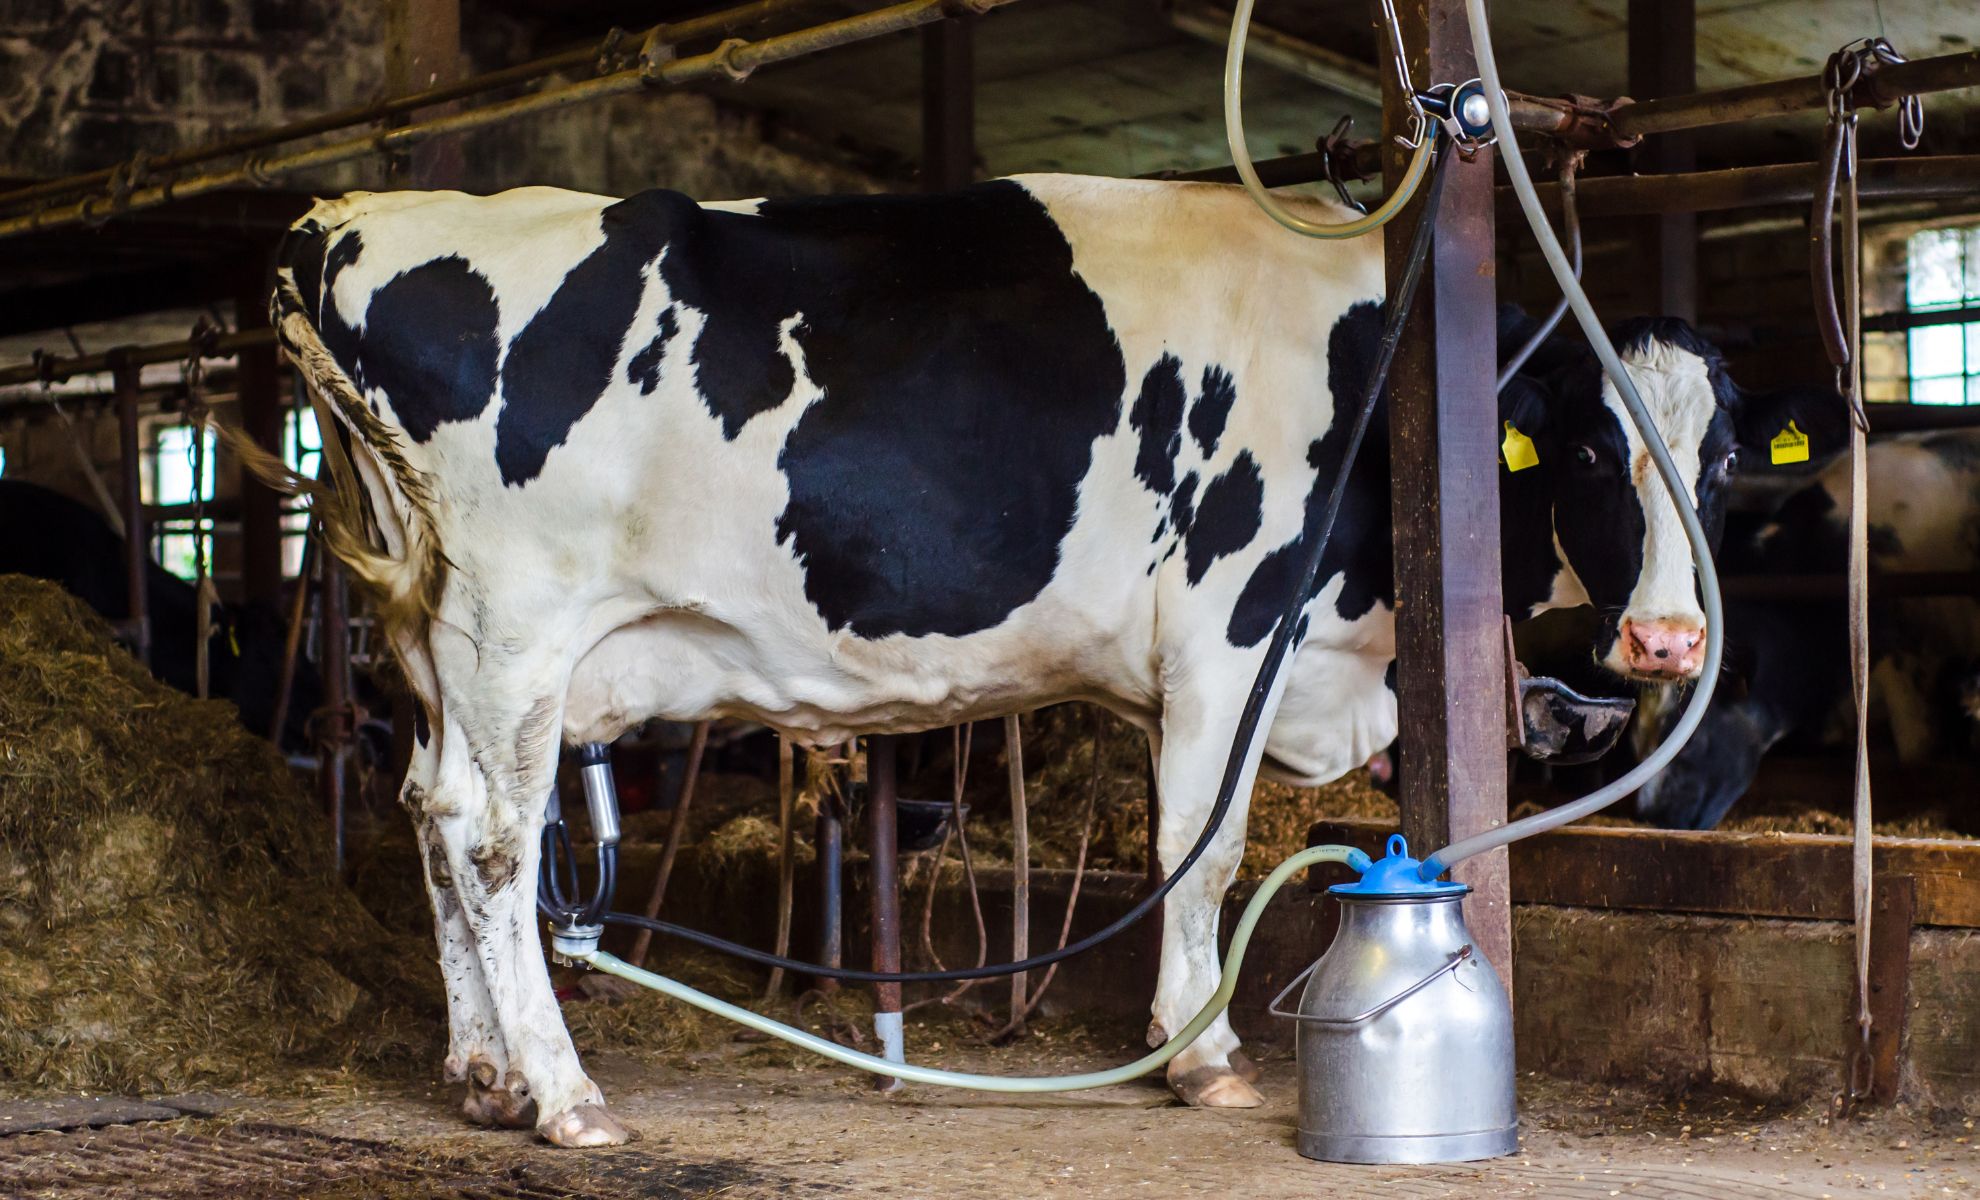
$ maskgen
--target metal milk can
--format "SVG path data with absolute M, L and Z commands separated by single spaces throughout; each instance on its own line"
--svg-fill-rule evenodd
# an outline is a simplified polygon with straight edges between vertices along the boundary
M 1429 1163 L 1468 1161 L 1510 1154 L 1517 1149 L 1513 1026 L 1507 994 L 1491 964 L 1476 950 L 1462 917 L 1462 897 L 1471 890 L 1461 883 L 1423 882 L 1401 836 L 1390 838 L 1388 856 L 1373 863 L 1358 882 L 1329 888 L 1341 905 L 1340 931 L 1324 955 L 1283 990 L 1270 1006 L 1274 1014 L 1296 1020 L 1300 1081 L 1298 1151 L 1308 1158 L 1349 1163 Z M 1295 1013 L 1280 1006 L 1303 977 L 1307 982 Z

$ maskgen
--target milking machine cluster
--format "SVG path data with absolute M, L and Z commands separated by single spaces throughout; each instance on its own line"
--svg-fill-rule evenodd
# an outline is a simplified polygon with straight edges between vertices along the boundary
M 1111 925 L 1059 950 L 1011 963 L 938 971 L 888 973 L 827 967 L 751 949 L 669 923 L 608 911 L 616 872 L 619 811 L 604 745 L 581 748 L 582 778 L 598 854 L 598 884 L 582 899 L 570 839 L 553 791 L 543 837 L 538 906 L 552 926 L 552 950 L 560 960 L 605 971 L 845 1064 L 911 1082 L 1011 1093 L 1067 1091 L 1115 1085 L 1159 1069 L 1194 1041 L 1228 1006 L 1251 934 L 1274 893 L 1292 876 L 1320 862 L 1345 863 L 1361 878 L 1329 889 L 1343 909 L 1339 932 L 1326 953 L 1273 1001 L 1273 1012 L 1296 1021 L 1301 1082 L 1298 1149 L 1309 1157 L 1348 1162 L 1406 1163 L 1471 1160 L 1511 1153 L 1516 1147 L 1513 1032 L 1505 987 L 1466 931 L 1461 902 L 1469 887 L 1440 878 L 1462 860 L 1580 818 L 1636 790 L 1680 750 L 1704 715 L 1720 666 L 1723 627 L 1719 588 L 1704 532 L 1679 473 L 1546 221 L 1513 135 L 1481 0 L 1466 0 L 1481 79 L 1417 91 L 1409 85 L 1397 20 L 1384 0 L 1390 46 L 1411 110 L 1411 164 L 1398 190 L 1373 212 L 1337 225 L 1315 223 L 1283 207 L 1265 191 L 1246 151 L 1238 108 L 1243 51 L 1253 0 L 1238 0 L 1226 65 L 1225 108 L 1230 149 L 1246 189 L 1275 220 L 1309 237 L 1359 237 L 1387 223 L 1424 184 L 1428 191 L 1353 431 L 1312 549 L 1278 622 L 1241 716 L 1215 802 L 1195 845 L 1159 887 Z M 1040 968 L 1095 946 L 1147 915 L 1203 855 L 1225 818 L 1260 724 L 1277 706 L 1281 664 L 1293 650 L 1354 460 L 1379 397 L 1430 242 L 1449 149 L 1467 158 L 1495 138 L 1524 211 L 1571 308 L 1635 424 L 1678 511 L 1693 552 L 1708 632 L 1702 678 L 1667 740 L 1623 777 L 1577 801 L 1445 847 L 1419 862 L 1397 836 L 1379 861 L 1349 846 L 1313 846 L 1283 861 L 1258 888 L 1233 930 L 1217 990 L 1192 1019 L 1157 1051 L 1122 1067 L 1067 1076 L 1013 1077 L 953 1072 L 864 1054 L 623 962 L 598 947 L 605 924 L 638 926 L 764 964 L 827 978 L 869 982 L 937 982 L 990 977 Z M 1305 980 L 1296 1009 L 1278 1007 Z

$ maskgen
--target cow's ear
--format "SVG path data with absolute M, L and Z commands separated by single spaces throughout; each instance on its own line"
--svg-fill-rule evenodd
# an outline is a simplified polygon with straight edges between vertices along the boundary
M 1540 438 L 1547 431 L 1551 394 L 1545 382 L 1533 376 L 1521 373 L 1513 376 L 1499 394 L 1500 419 L 1531 438 Z
M 1820 461 L 1847 448 L 1850 420 L 1846 403 L 1833 387 L 1818 385 L 1797 385 L 1769 391 L 1741 393 L 1735 411 L 1735 429 L 1743 460 L 1762 466 Z M 1797 435 L 1806 439 L 1806 447 L 1796 444 Z

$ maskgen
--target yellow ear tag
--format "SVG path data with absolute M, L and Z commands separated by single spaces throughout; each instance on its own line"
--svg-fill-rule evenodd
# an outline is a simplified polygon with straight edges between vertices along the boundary
M 1770 443 L 1771 461 L 1773 465 L 1780 465 L 1804 462 L 1809 460 L 1809 441 L 1807 436 L 1799 430 L 1795 422 L 1791 421 Z
M 1501 448 L 1504 460 L 1509 471 L 1516 472 L 1538 465 L 1537 451 L 1531 439 L 1513 425 L 1509 420 L 1503 423 L 1506 433 Z
M 236 631 L 230 625 L 228 632 L 229 647 L 233 655 L 237 658 L 241 657 L 241 650 Z

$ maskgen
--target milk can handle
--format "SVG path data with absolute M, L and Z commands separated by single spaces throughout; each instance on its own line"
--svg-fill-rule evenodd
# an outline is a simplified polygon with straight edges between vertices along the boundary
M 1473 955 L 1473 947 L 1467 943 L 1453 953 L 1446 962 L 1415 983 L 1357 1016 L 1342 1018 L 1324 1017 L 1283 1010 L 1280 1005 L 1293 990 L 1317 968 L 1319 960 L 1311 964 L 1294 977 L 1268 1005 L 1268 1011 L 1273 1015 L 1301 1022 L 1341 1026 L 1355 1025 L 1379 1016 L 1405 999 L 1428 986 L 1443 975 L 1454 970 Z

